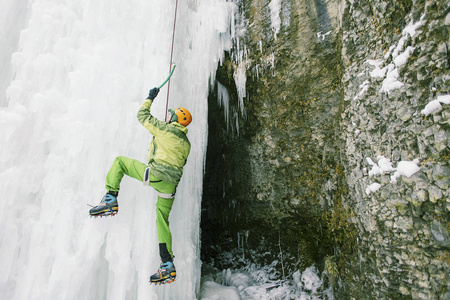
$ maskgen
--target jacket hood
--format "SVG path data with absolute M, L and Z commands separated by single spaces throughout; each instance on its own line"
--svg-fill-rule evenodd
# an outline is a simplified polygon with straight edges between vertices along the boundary
M 182 125 L 177 122 L 171 122 L 173 123 L 169 123 L 174 126 L 181 131 L 186 134 L 188 133 L 188 131 L 187 127 L 186 127 Z

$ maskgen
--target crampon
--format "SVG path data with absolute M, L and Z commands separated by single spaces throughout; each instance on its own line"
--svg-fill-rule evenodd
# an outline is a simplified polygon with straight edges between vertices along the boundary
M 93 212 L 93 210 L 90 211 L 90 217 L 102 217 L 113 216 L 117 214 L 118 212 L 118 208 L 116 211 L 114 208 L 110 208 L 104 207 L 106 208 L 102 210 L 97 212 Z M 87 204 L 89 206 L 93 208 L 98 207 L 93 205 Z
M 176 278 L 176 276 L 172 277 L 171 275 L 170 277 L 163 279 L 157 280 L 159 281 L 150 280 L 149 283 L 151 284 L 158 285 L 169 284 L 174 282 Z
M 156 285 L 167 284 L 174 282 L 176 278 L 176 271 L 175 267 L 172 262 L 168 261 L 170 262 L 161 263 L 160 267 L 156 273 L 151 276 L 149 282 Z

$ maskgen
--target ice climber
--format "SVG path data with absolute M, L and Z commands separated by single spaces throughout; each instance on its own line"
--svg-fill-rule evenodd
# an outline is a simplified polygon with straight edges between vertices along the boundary
M 150 109 L 153 102 L 159 92 L 159 88 L 155 87 L 149 91 L 149 95 L 138 111 L 137 117 L 139 121 L 153 136 L 148 155 L 148 165 L 136 160 L 121 156 L 115 159 L 106 177 L 106 185 L 107 192 L 99 204 L 90 210 L 90 216 L 103 216 L 116 214 L 119 208 L 117 199 L 119 192 L 120 184 L 124 174 L 139 180 L 152 187 L 159 193 L 156 205 L 156 222 L 161 262 L 160 267 L 156 273 L 150 277 L 150 283 L 159 284 L 172 283 L 176 277 L 176 271 L 173 261 L 174 256 L 172 250 L 172 237 L 169 227 L 169 216 L 175 197 L 175 192 L 182 175 L 183 169 L 189 155 L 191 146 L 187 136 L 188 129 L 185 127 L 191 123 L 192 117 L 188 110 L 181 107 L 174 110 L 170 109 L 166 122 L 161 121 L 152 116 Z

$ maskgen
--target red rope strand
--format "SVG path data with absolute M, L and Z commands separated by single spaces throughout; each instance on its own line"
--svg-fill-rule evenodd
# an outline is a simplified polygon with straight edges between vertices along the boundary
M 172 40 L 171 53 L 169 69 L 169 74 L 171 71 L 173 62 L 173 58 L 174 42 L 175 36 L 176 20 L 177 14 L 178 0 L 176 0 L 175 14 L 174 17 L 173 33 Z M 167 119 L 168 105 L 169 101 L 170 83 L 170 79 L 169 77 L 168 86 L 167 97 L 165 115 L 165 120 Z

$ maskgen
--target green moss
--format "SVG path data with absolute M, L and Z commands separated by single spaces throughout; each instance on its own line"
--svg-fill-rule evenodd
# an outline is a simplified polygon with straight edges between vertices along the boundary
M 339 277 L 339 273 L 338 268 L 336 261 L 336 258 L 333 256 L 327 256 L 324 263 L 325 265 L 325 270 L 329 279 L 330 283 L 331 286 L 334 287 L 336 286 L 336 283 Z
M 334 249 L 339 248 L 341 256 L 337 258 L 337 264 L 340 269 L 345 269 L 348 257 L 352 255 L 356 247 L 356 240 L 358 232 L 354 224 L 349 221 L 355 216 L 351 211 L 344 208 L 340 199 L 336 199 L 335 204 L 332 210 L 329 210 L 323 213 L 322 218 L 327 229 L 323 238 L 329 245 L 329 247 Z

